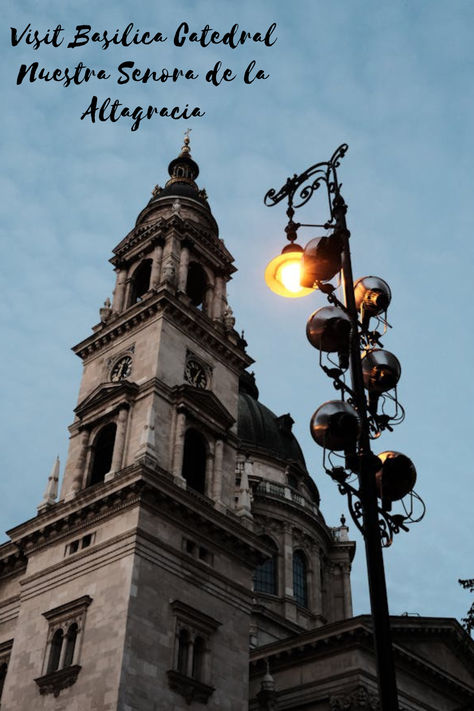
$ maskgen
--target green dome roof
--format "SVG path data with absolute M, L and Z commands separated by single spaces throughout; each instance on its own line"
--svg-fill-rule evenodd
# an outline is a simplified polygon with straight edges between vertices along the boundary
M 268 408 L 258 401 L 258 391 L 253 378 L 249 373 L 244 373 L 241 379 L 240 385 L 238 415 L 238 435 L 243 448 L 247 447 L 257 454 L 267 455 L 290 463 L 294 463 L 306 471 L 304 456 L 298 443 L 291 430 L 293 420 L 289 414 L 277 416 Z

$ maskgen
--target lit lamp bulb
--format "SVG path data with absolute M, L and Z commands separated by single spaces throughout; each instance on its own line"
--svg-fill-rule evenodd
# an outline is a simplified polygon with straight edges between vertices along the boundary
M 313 288 L 302 287 L 300 283 L 302 265 L 303 249 L 298 245 L 293 243 L 284 247 L 281 254 L 270 261 L 265 270 L 265 280 L 268 287 L 275 293 L 290 298 L 294 298 L 305 296 L 313 291 Z

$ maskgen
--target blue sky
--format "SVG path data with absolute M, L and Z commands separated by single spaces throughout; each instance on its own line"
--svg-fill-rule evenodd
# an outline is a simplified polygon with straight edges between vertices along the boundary
M 239 330 L 244 329 L 263 402 L 278 414 L 290 412 L 310 470 L 320 488 L 326 521 L 335 526 L 347 504 L 321 470 L 322 452 L 310 439 L 307 426 L 314 409 L 335 395 L 304 335 L 308 315 L 324 303 L 320 294 L 288 302 L 270 293 L 262 282 L 265 264 L 283 247 L 284 207 L 265 208 L 262 197 L 271 186 L 277 188 L 292 174 L 328 157 L 342 141 L 350 146 L 339 171 L 348 212 L 355 275 L 375 274 L 389 281 L 394 296 L 388 318 L 393 326 L 383 343 L 403 364 L 398 396 L 408 412 L 404 424 L 377 442 L 374 450 L 395 449 L 410 455 L 418 470 L 417 489 L 427 503 L 427 516 L 407 534 L 401 533 L 385 556 L 391 612 L 461 617 L 469 606 L 469 595 L 456 584 L 459 577 L 472 577 L 472 285 L 473 182 L 472 171 L 474 102 L 472 34 L 474 7 L 470 1 L 341 0 L 337 3 L 302 0 L 294 3 L 245 0 L 238 5 L 213 0 L 144 2 L 5 2 L 1 9 L 2 155 L 1 185 L 3 258 L 2 271 L 3 473 L 0 485 L 3 530 L 34 515 L 56 454 L 65 462 L 68 431 L 81 375 L 80 362 L 69 348 L 90 333 L 104 299 L 113 292 L 113 271 L 107 261 L 115 244 L 129 231 L 156 183 L 164 184 L 167 165 L 181 147 L 184 129 L 191 127 L 192 151 L 201 168 L 199 185 L 206 188 L 223 237 L 239 268 L 228 292 Z M 91 24 L 97 32 L 125 27 L 130 21 L 138 28 L 168 35 L 168 42 L 149 47 L 102 49 L 96 42 L 81 49 L 11 46 L 9 28 L 30 25 L 44 32 L 60 23 L 69 42 L 77 24 Z M 93 124 L 79 119 L 93 96 L 115 98 L 129 106 L 199 106 L 206 115 L 189 121 L 153 118 L 132 133 L 129 119 Z M 233 50 L 226 46 L 172 45 L 173 33 L 183 20 L 196 32 L 207 24 L 224 33 L 235 23 L 252 32 L 263 32 L 276 21 L 274 47 L 251 44 Z M 15 85 L 19 65 L 35 61 L 50 69 L 82 63 L 111 72 L 112 78 L 67 88 L 52 82 Z M 198 81 L 116 85 L 116 66 L 131 59 L 138 67 L 195 69 Z M 352 578 L 355 613 L 368 611 L 365 558 L 359 535 Z M 239 75 L 233 82 L 213 88 L 202 79 L 217 60 Z M 322 223 L 327 217 L 323 196 L 314 198 L 299 220 Z M 251 59 L 271 76 L 246 87 L 240 77 Z M 302 244 L 316 234 L 310 230 L 299 238 Z

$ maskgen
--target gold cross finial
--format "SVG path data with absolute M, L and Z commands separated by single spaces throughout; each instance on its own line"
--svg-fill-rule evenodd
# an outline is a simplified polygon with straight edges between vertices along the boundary
M 184 144 L 181 151 L 181 155 L 186 154 L 190 155 L 190 149 L 189 145 L 190 143 L 190 139 L 189 135 L 191 130 L 193 130 L 191 128 L 187 128 L 185 132 Z

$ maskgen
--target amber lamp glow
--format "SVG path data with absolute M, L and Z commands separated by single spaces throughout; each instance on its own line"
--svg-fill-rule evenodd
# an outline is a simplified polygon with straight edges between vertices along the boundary
M 284 247 L 281 254 L 270 261 L 265 270 L 265 280 L 268 287 L 275 293 L 282 296 L 290 298 L 296 298 L 305 296 L 315 290 L 312 288 L 302 287 L 300 283 L 302 266 L 303 248 L 299 245 L 293 243 Z

